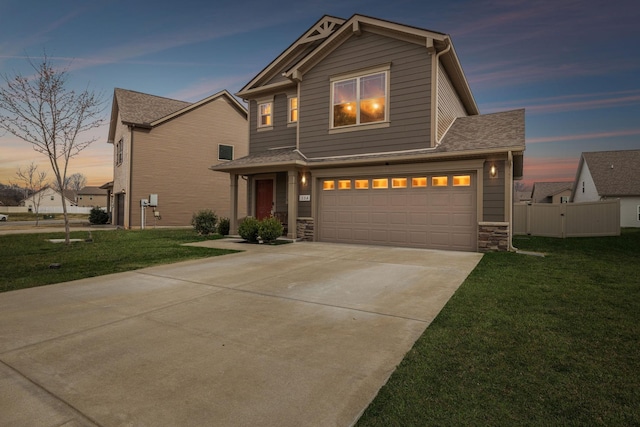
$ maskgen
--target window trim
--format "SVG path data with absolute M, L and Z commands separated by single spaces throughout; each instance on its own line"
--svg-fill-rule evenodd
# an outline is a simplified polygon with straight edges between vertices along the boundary
M 234 145 L 230 144 L 224 144 L 218 143 L 218 156 L 217 156 L 219 161 L 231 161 L 234 159 L 235 149 Z M 231 148 L 231 159 L 221 158 L 220 155 L 220 150 L 222 146 L 229 147 Z
M 298 96 L 296 95 L 290 95 L 292 96 L 288 96 L 287 103 L 287 113 L 288 111 L 287 123 L 290 125 L 294 125 L 298 123 L 299 119 L 299 103 Z M 292 102 L 295 98 L 296 102 L 296 105 L 295 110 L 292 106 Z M 292 118 L 292 112 L 295 111 L 296 113 L 296 118 L 294 121 Z
M 274 117 L 274 101 L 273 96 L 269 98 L 256 100 L 257 107 L 256 110 L 257 122 L 256 120 L 257 130 L 260 131 L 269 130 L 273 129 Z M 262 125 L 262 119 L 263 115 L 261 113 L 261 107 L 269 104 L 270 108 L 270 112 L 268 116 L 270 117 L 270 123 Z
M 363 69 L 330 77 L 329 133 L 366 129 L 373 128 L 388 127 L 390 114 L 390 72 L 391 64 L 389 63 L 376 67 Z M 360 79 L 377 74 L 384 74 L 385 78 L 385 104 L 384 119 L 379 121 L 364 123 L 359 123 L 360 119 Z M 357 109 L 356 116 L 356 123 L 351 125 L 337 126 L 334 125 L 334 94 L 335 96 L 334 88 L 336 83 L 354 79 L 357 81 L 356 88 L 356 105 Z
M 124 139 L 121 137 L 119 141 L 116 144 L 116 166 L 122 165 L 123 161 L 123 151 Z

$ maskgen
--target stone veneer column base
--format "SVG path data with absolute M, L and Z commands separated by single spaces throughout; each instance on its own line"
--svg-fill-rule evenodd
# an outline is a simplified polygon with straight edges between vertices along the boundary
M 505 222 L 480 222 L 478 225 L 478 248 L 479 252 L 484 252 L 509 251 L 509 223 Z
M 313 241 L 314 235 L 314 219 L 311 217 L 297 217 L 297 226 L 296 230 L 297 234 L 297 239 L 303 241 Z

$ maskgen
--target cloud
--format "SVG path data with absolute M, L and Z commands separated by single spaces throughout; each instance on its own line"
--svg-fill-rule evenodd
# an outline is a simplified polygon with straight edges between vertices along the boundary
M 544 157 L 531 157 L 525 156 L 524 161 L 524 183 L 529 184 L 541 181 L 573 181 L 577 170 L 578 158 Z
M 535 143 L 561 142 L 593 139 L 601 139 L 631 136 L 640 135 L 640 129 L 626 129 L 628 130 L 623 130 L 603 132 L 599 132 L 579 134 L 556 136 L 542 137 L 526 138 L 526 144 Z
M 596 109 L 626 107 L 640 103 L 640 90 L 630 90 L 628 91 L 622 91 L 599 93 L 576 94 L 553 97 L 511 100 L 506 102 L 488 103 L 482 105 L 484 111 L 489 112 L 500 111 L 517 108 L 526 108 L 528 114 L 545 114 L 588 110 Z

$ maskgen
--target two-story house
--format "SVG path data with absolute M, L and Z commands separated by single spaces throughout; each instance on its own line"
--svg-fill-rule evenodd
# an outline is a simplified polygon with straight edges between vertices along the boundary
M 288 237 L 323 241 L 472 251 L 505 250 L 510 248 L 513 180 L 521 178 L 524 148 L 524 110 L 480 115 L 449 35 L 357 14 L 348 19 L 324 16 L 239 91 L 236 95 L 249 102 L 249 155 L 210 169 L 230 173 L 232 212 L 238 212 L 238 184 L 240 177 L 248 179 L 248 212 L 260 219 L 273 213 L 285 223 Z
M 99 207 L 106 208 L 108 205 L 108 190 L 100 187 L 92 186 L 85 186 L 76 193 L 76 202 L 77 206 L 82 207 Z
M 247 109 L 225 90 L 197 102 L 192 103 L 116 88 L 114 92 L 108 140 L 114 147 L 114 162 L 113 183 L 109 183 L 111 202 L 112 223 L 128 229 L 140 227 L 142 223 L 167 226 L 189 226 L 194 212 L 210 208 L 219 216 L 230 217 L 229 175 L 221 172 L 211 173 L 208 169 L 212 163 L 231 160 L 248 155 Z M 244 210 L 246 185 L 241 181 L 237 188 L 240 200 L 235 212 Z M 150 195 L 156 195 L 157 205 L 142 209 L 142 199 L 151 202 Z

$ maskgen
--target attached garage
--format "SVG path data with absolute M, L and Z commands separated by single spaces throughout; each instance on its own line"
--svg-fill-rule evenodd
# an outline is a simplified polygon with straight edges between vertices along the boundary
M 343 177 L 321 179 L 319 183 L 318 226 L 318 240 L 328 242 L 383 245 L 467 251 L 477 251 L 476 172 L 457 173 L 440 173 L 436 175 Z

